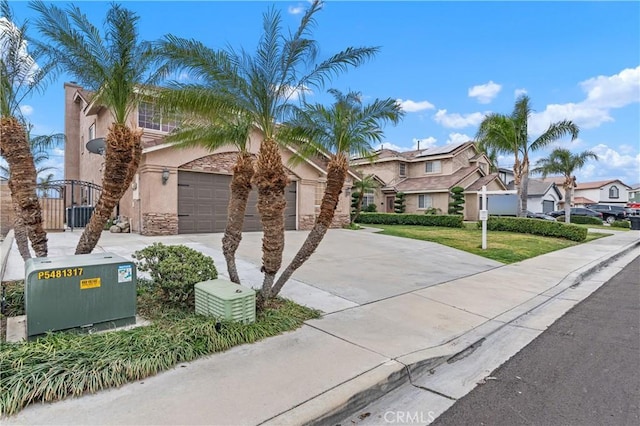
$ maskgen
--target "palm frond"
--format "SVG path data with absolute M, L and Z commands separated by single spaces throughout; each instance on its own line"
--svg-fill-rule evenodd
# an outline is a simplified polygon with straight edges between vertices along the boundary
M 8 1 L 2 0 L 0 4 L 0 116 L 12 116 L 24 121 L 20 107 L 27 98 L 35 92 L 44 90 L 51 76 L 53 64 L 43 58 L 40 49 L 34 48 L 28 37 L 28 28 L 26 22 L 16 23 Z
M 39 15 L 36 25 L 46 40 L 37 44 L 41 52 L 56 63 L 58 70 L 64 70 L 73 76 L 80 84 L 96 93 L 93 100 L 111 110 L 117 123 L 124 124 L 128 115 L 139 100 L 137 87 L 150 84 L 160 78 L 167 70 L 162 66 L 159 71 L 154 66 L 156 58 L 149 43 L 140 40 L 137 28 L 139 17 L 131 11 L 117 4 L 112 5 L 106 16 L 103 35 L 89 20 L 79 7 L 71 5 L 64 9 L 38 0 L 29 4 Z
M 572 142 L 578 137 L 579 131 L 579 127 L 571 121 L 567 120 L 563 120 L 556 123 L 552 123 L 546 131 L 542 134 L 531 144 L 530 149 L 533 151 L 543 148 L 556 141 L 570 134 Z

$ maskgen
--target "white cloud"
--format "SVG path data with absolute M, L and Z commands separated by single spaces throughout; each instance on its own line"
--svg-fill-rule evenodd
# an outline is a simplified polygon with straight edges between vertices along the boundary
M 633 103 L 640 102 L 640 66 L 633 68 L 628 68 L 613 76 L 600 76 L 583 81 L 579 84 L 586 93 L 586 99 L 577 103 L 549 104 L 543 112 L 531 114 L 530 128 L 531 134 L 540 134 L 546 130 L 551 123 L 566 119 L 572 121 L 582 128 L 588 129 L 598 127 L 603 123 L 615 121 L 611 114 L 611 109 L 621 108 Z
M 491 102 L 498 94 L 501 90 L 502 86 L 490 80 L 487 84 L 479 85 L 474 86 L 468 90 L 468 97 L 476 98 L 479 103 L 483 104 L 487 104 Z
M 514 98 L 518 98 L 519 96 L 524 95 L 528 93 L 526 89 L 522 88 L 521 88 L 514 90 Z
M 435 146 L 437 142 L 436 138 L 430 136 L 430 137 L 418 139 L 419 138 L 413 138 L 413 142 L 412 149 L 416 150 L 417 148 L 418 150 L 418 144 L 419 142 L 420 149 L 424 149 Z
M 300 87 L 295 89 L 291 87 L 286 87 L 282 94 L 283 97 L 288 98 L 288 100 L 293 101 L 300 99 L 301 95 L 310 95 L 314 92 L 309 88 L 305 86 Z
M 430 109 L 434 109 L 436 107 L 428 101 L 418 101 L 397 99 L 397 102 L 405 112 L 417 112 Z
M 619 179 L 629 185 L 636 183 L 639 179 L 640 173 L 640 156 L 635 149 L 631 153 L 626 149 L 617 150 L 603 143 L 594 146 L 590 149 L 598 156 L 598 161 L 590 160 L 583 168 L 576 172 L 577 177 L 579 182 L 610 179 Z
M 456 113 L 448 114 L 446 109 L 438 110 L 433 119 L 438 123 L 447 128 L 462 128 L 471 126 L 475 126 L 481 123 L 486 113 L 477 112 L 463 115 Z
M 20 110 L 24 116 L 28 116 L 32 114 L 33 112 L 33 107 L 25 104 L 20 106 Z
M 634 169 L 637 177 L 638 170 L 640 170 L 640 154 L 633 155 L 627 154 L 622 154 L 610 147 L 604 144 L 599 144 L 591 149 L 598 156 L 600 163 L 614 169 Z
M 628 68 L 613 76 L 600 76 L 592 78 L 580 83 L 580 85 L 587 94 L 587 99 L 582 103 L 600 108 L 620 108 L 632 103 L 640 101 L 640 65 L 634 69 Z
M 455 144 L 467 142 L 468 142 L 474 139 L 465 134 L 457 133 L 450 133 L 447 141 L 446 142 L 447 146 L 449 144 Z
M 305 9 L 302 5 L 299 4 L 298 6 L 289 6 L 288 9 L 288 13 L 293 15 L 297 15 L 302 13 L 306 10 Z

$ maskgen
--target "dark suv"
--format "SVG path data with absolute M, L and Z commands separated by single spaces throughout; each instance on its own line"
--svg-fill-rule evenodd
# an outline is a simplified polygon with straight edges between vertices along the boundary
M 602 220 L 603 218 L 603 214 L 590 209 L 591 208 L 574 207 L 570 207 L 570 216 L 582 216 L 595 217 Z M 549 215 L 556 218 L 560 221 L 563 221 L 565 212 L 564 210 L 558 210 L 547 213 Z
M 627 217 L 627 213 L 623 206 L 618 206 L 602 204 L 595 204 L 587 207 L 590 209 L 602 213 L 604 220 L 610 224 L 617 220 L 625 220 Z

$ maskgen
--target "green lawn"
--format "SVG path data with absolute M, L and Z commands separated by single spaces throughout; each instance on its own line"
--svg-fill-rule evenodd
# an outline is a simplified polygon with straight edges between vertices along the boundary
M 400 225 L 366 225 L 383 229 L 383 234 L 434 242 L 481 256 L 504 263 L 513 263 L 564 248 L 580 244 L 564 239 L 538 236 L 527 234 L 493 231 L 487 232 L 487 249 L 483 251 L 481 247 L 482 235 L 481 231 L 474 222 L 473 224 L 465 224 L 465 228 L 454 228 Z M 609 235 L 603 234 L 589 233 L 586 242 Z

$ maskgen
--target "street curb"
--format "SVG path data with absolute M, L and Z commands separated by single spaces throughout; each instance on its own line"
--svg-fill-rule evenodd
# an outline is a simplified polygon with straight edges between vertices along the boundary
M 506 326 L 523 317 L 548 301 L 544 301 L 533 306 L 507 322 L 497 324 L 496 320 L 489 320 L 481 325 L 439 346 L 426 349 L 391 360 L 348 381 L 344 382 L 305 402 L 262 423 L 266 425 L 291 424 L 317 425 L 326 424 L 335 424 L 347 417 L 355 414 L 387 393 L 406 383 L 412 383 L 414 379 L 427 373 L 446 363 L 453 363 L 473 353 L 487 338 Z M 555 286 L 554 298 L 570 288 L 575 288 L 588 278 L 634 249 L 640 247 L 640 240 L 636 240 L 613 253 L 608 254 L 570 273 Z
M 12 228 L 7 234 L 2 242 L 0 246 L 0 283 L 3 280 L 9 253 L 11 249 L 14 239 L 14 231 Z

